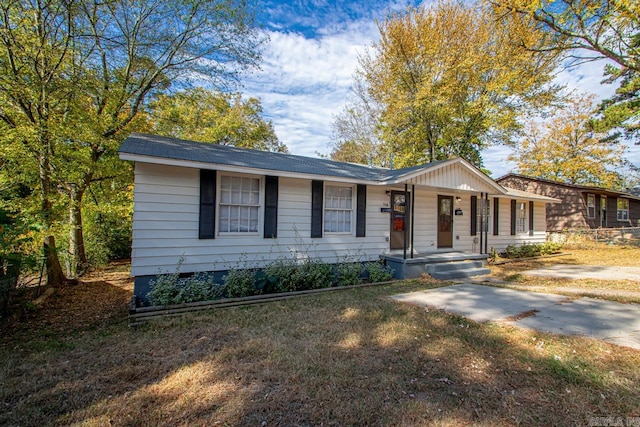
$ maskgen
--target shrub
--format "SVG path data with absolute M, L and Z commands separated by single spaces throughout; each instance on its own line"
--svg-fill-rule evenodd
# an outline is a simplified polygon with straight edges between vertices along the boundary
M 559 252 L 562 248 L 562 244 L 557 242 L 546 242 L 546 243 L 515 245 L 509 245 L 503 254 L 505 258 L 522 258 L 553 254 Z
M 394 271 L 390 266 L 385 265 L 380 262 L 369 262 L 365 264 L 365 268 L 369 275 L 369 279 L 371 283 L 375 283 L 388 281 L 392 279 Z
M 170 305 L 201 301 L 213 300 L 221 298 L 223 291 L 223 286 L 214 283 L 212 277 L 205 273 L 197 273 L 190 277 L 184 278 L 180 278 L 177 271 L 171 274 L 158 275 L 156 279 L 150 282 L 152 289 L 147 296 L 152 305 Z
M 266 277 L 268 282 L 273 282 L 273 292 L 289 292 L 299 290 L 298 275 L 297 271 L 298 267 L 293 259 L 283 258 L 279 258 L 269 263 L 263 270 L 263 273 Z
M 231 298 L 237 298 L 256 295 L 257 291 L 255 284 L 256 271 L 253 269 L 231 269 L 223 279 L 226 293 L 227 296 Z
M 336 268 L 337 272 L 337 286 L 347 286 L 356 285 L 360 283 L 360 276 L 364 270 L 363 265 L 359 262 L 344 262 L 338 264 Z
M 296 269 L 296 277 L 299 284 L 299 289 L 302 290 L 326 288 L 331 287 L 334 281 L 333 265 L 324 263 L 318 259 L 309 259 L 298 265 Z

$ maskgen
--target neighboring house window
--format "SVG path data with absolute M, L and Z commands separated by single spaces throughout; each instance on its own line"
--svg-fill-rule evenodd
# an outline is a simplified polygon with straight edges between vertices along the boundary
M 258 231 L 260 204 L 260 179 L 238 176 L 230 176 L 222 175 L 220 181 L 219 224 L 219 233 L 254 233 Z
M 353 189 L 351 186 L 347 187 L 343 186 L 334 186 L 326 185 L 325 190 L 324 231 L 331 233 L 351 233 L 351 227 L 353 208 Z
M 617 220 L 620 221 L 629 221 L 629 201 L 628 199 L 624 199 L 618 198 L 617 201 Z
M 595 219 L 596 215 L 596 202 L 595 195 L 593 194 L 587 194 L 587 218 L 590 219 Z
M 527 206 L 526 202 L 517 202 L 516 223 L 516 232 L 521 233 L 527 232 Z
M 486 232 L 491 233 L 492 226 L 491 215 L 491 210 L 490 205 L 488 200 L 482 199 L 478 199 L 477 206 L 477 230 L 482 233 Z M 484 211 L 484 217 L 482 216 Z

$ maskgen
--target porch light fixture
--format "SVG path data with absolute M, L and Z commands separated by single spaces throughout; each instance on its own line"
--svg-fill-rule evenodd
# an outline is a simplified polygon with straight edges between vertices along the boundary
M 459 203 L 460 203 L 462 199 L 461 198 L 460 196 L 456 196 L 456 202 Z

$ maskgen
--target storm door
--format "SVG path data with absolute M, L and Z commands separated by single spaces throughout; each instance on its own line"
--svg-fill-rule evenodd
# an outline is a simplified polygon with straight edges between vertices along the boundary
M 437 248 L 452 248 L 453 244 L 453 196 L 444 196 L 438 195 L 438 221 Z
M 409 215 L 410 211 L 408 198 L 405 192 L 397 191 L 391 191 L 391 207 L 390 242 L 390 249 L 402 249 L 409 246 L 409 237 L 408 233 L 409 229 Z M 405 238 L 406 240 L 406 247 L 405 244 Z

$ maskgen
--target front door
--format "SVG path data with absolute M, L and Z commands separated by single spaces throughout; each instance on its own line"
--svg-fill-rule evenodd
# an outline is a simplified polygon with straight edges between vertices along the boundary
M 438 195 L 438 234 L 437 238 L 438 248 L 453 248 L 453 196 L 444 196 Z
M 607 197 L 605 196 L 600 196 L 600 215 L 601 227 L 606 228 L 607 226 Z
M 409 246 L 408 236 L 409 218 L 409 201 L 404 192 L 398 191 L 391 191 L 391 207 L 390 242 L 390 249 L 402 249 Z M 406 240 L 406 247 L 405 244 L 405 238 Z

